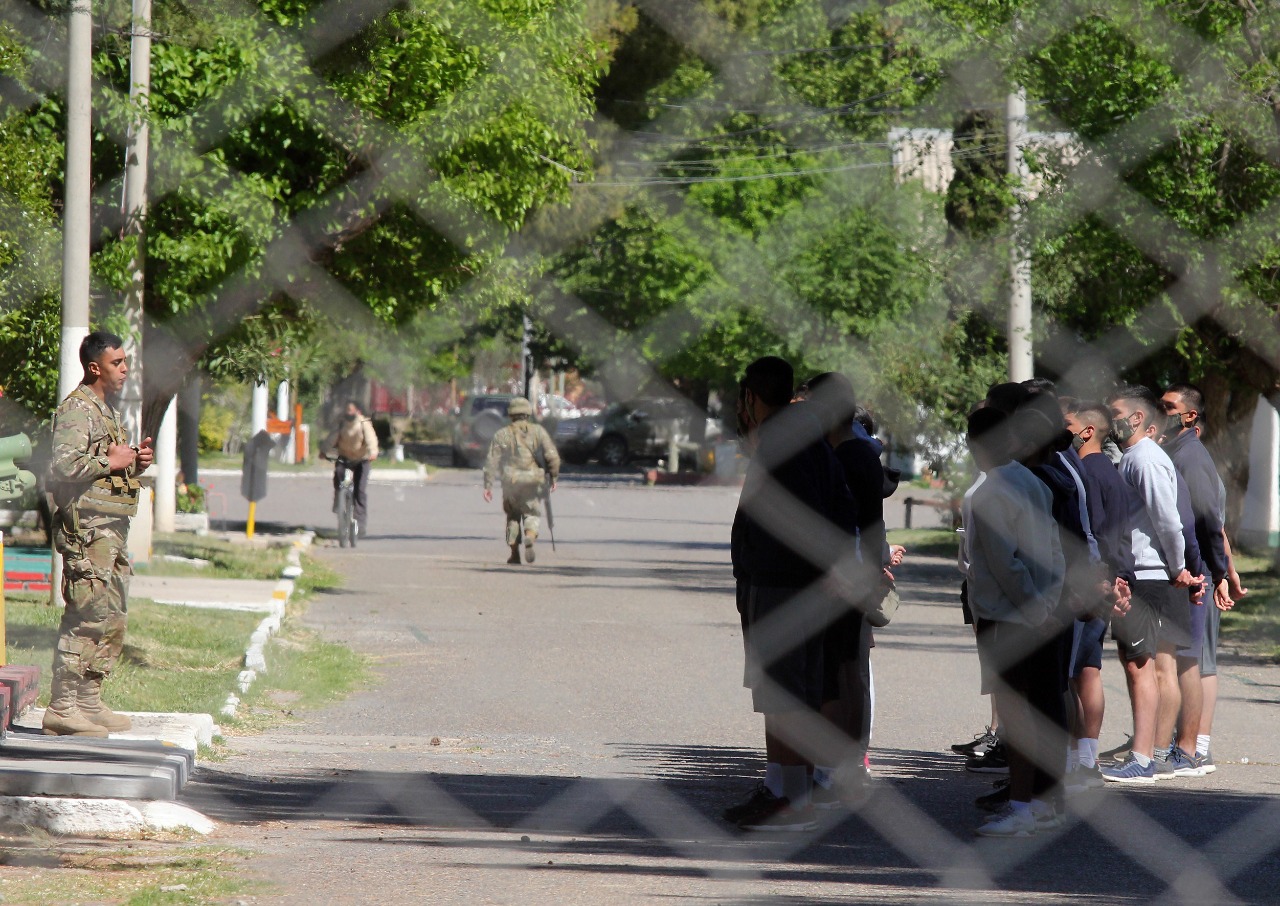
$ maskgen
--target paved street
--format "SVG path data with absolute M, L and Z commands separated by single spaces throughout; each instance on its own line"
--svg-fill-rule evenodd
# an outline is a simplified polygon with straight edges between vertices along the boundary
M 253 903 L 622 903 L 1147 902 L 1276 902 L 1280 881 L 1280 734 L 1276 734 L 1280 668 L 1232 663 L 1224 665 L 1215 775 L 1142 789 L 1106 789 L 1076 801 L 1076 817 L 1064 830 L 1027 841 L 976 840 L 974 797 L 990 790 L 989 779 L 966 773 L 947 745 L 970 737 L 985 722 L 971 637 L 959 618 L 952 563 L 915 557 L 899 571 L 905 602 L 893 624 L 877 634 L 873 801 L 857 816 L 836 814 L 813 836 L 744 835 L 718 819 L 720 808 L 744 794 L 762 773 L 761 724 L 741 686 L 741 645 L 728 565 L 728 537 L 737 488 L 646 488 L 622 475 L 570 475 L 555 496 L 557 552 L 542 544 L 534 567 L 506 567 L 500 505 L 482 502 L 478 471 L 443 470 L 428 482 L 372 483 L 370 533 L 353 552 L 325 545 L 316 553 L 346 577 L 345 588 L 313 599 L 307 624 L 373 657 L 379 685 L 283 729 L 230 740 L 231 758 L 200 769 L 184 800 L 227 825 L 215 839 L 257 852 L 249 870 L 279 885 Z M 257 515 L 261 521 L 330 526 L 329 488 L 322 478 L 275 480 Z M 1105 666 L 1110 709 L 1102 747 L 1118 744 L 1129 725 L 1119 669 Z M 228 517 L 243 517 L 233 496 Z

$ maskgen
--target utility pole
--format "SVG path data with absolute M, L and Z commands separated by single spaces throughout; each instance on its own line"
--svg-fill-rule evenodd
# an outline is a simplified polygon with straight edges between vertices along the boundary
M 1010 289 L 1008 323 L 1009 381 L 1020 382 L 1033 377 L 1031 262 L 1024 217 L 1025 186 L 1028 174 L 1023 150 L 1027 132 L 1026 91 L 1020 85 L 1007 95 L 1006 118 L 1007 142 L 1007 171 L 1015 185 L 1015 201 L 1010 212 L 1011 233 L 1010 246 Z
M 62 319 L 60 345 L 59 397 L 64 398 L 77 388 L 84 372 L 79 359 L 80 345 L 89 332 L 92 104 L 91 100 L 92 22 L 91 0 L 70 0 L 68 19 L 67 103 L 63 227 Z M 62 606 L 61 582 L 63 570 L 62 558 L 54 551 L 51 567 L 51 603 Z
M 89 331 L 91 174 L 90 169 L 92 114 L 91 91 L 92 33 L 91 0 L 71 0 L 69 8 L 68 39 L 66 145 L 63 233 L 62 316 L 60 359 L 59 396 L 63 399 L 77 387 L 83 374 L 78 354 L 81 343 Z
M 147 211 L 147 189 L 149 146 L 149 128 L 148 111 L 151 74 L 151 0 L 133 0 L 131 28 L 130 81 L 130 105 L 132 114 L 126 150 L 125 165 L 122 238 L 136 241 L 135 250 L 129 264 L 130 288 L 125 297 L 124 316 L 128 326 L 124 338 L 130 373 L 121 394 L 120 408 L 131 442 L 138 443 L 143 437 L 143 337 L 146 248 L 145 220 Z

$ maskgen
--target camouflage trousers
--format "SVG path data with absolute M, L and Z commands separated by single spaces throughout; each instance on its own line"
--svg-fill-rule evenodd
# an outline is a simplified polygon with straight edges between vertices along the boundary
M 531 533 L 536 537 L 540 527 L 542 482 L 503 482 L 503 506 L 506 517 L 506 541 L 508 545 L 520 543 L 521 537 L 521 519 L 525 533 Z
M 127 625 L 127 599 L 129 578 L 132 574 L 126 548 L 128 522 L 123 522 L 82 529 L 70 535 L 59 529 L 55 536 L 55 548 L 63 556 L 62 594 L 65 602 L 54 659 L 54 674 L 63 668 L 78 676 L 89 674 L 109 674 L 122 651 Z

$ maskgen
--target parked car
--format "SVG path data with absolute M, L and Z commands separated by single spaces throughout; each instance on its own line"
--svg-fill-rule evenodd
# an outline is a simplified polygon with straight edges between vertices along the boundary
M 641 398 L 621 403 L 611 404 L 597 415 L 563 419 L 555 426 L 554 438 L 561 455 L 569 462 L 584 462 L 592 458 L 611 466 L 621 465 L 631 459 L 656 458 L 667 456 L 671 423 L 675 423 L 677 445 L 686 452 L 694 448 L 689 439 L 691 423 L 696 411 L 686 400 L 655 398 Z M 718 427 L 708 419 L 706 438 L 713 438 L 718 432 Z
M 515 395 L 507 393 L 475 394 L 464 401 L 453 429 L 452 444 L 452 462 L 455 467 L 477 467 L 482 463 L 494 434 L 508 422 L 507 407 Z

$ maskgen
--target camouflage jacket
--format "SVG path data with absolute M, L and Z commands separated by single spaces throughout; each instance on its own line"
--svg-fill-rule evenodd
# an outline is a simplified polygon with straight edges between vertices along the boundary
M 49 488 L 68 532 L 127 519 L 131 515 L 130 506 L 136 506 L 139 484 L 136 478 L 136 466 L 112 473 L 106 452 L 113 444 L 128 444 L 128 439 L 118 411 L 82 384 L 60 404 L 54 416 Z
M 560 465 L 560 457 L 549 434 L 542 426 L 520 419 L 500 429 L 494 436 L 490 445 L 484 469 L 484 487 L 489 490 L 496 474 L 505 483 L 534 480 L 541 477 L 544 472 L 549 473 L 552 482 L 557 481 Z

